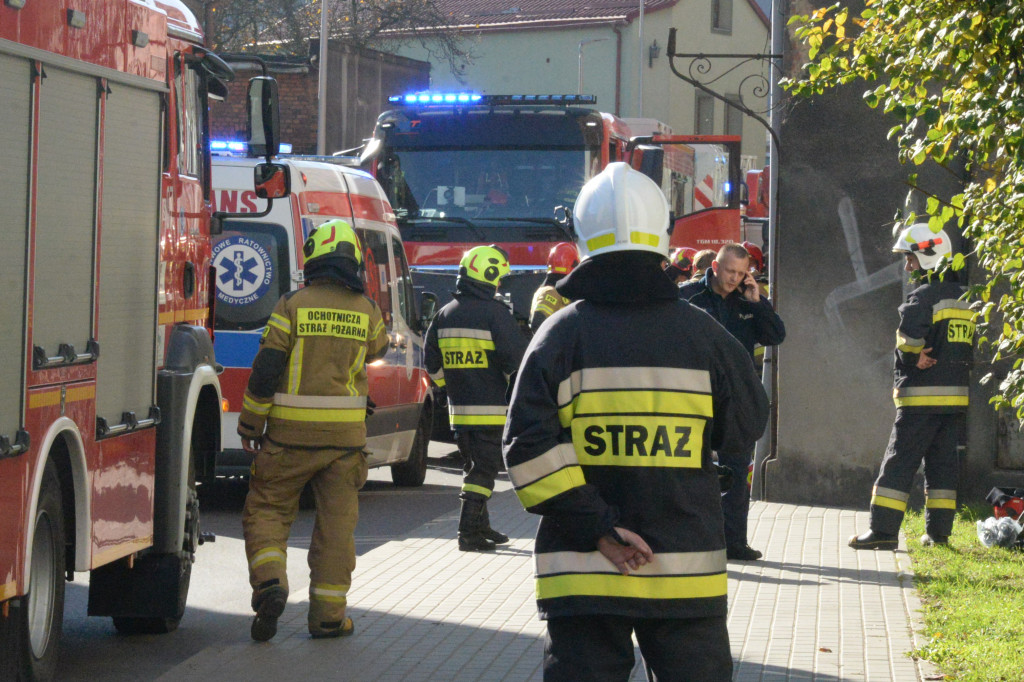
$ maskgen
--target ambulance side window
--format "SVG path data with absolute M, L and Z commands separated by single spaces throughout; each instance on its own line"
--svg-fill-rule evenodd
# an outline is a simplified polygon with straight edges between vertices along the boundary
M 394 284 L 398 297 L 398 310 L 407 324 L 414 328 L 416 324 L 416 318 L 414 308 L 414 291 L 403 246 L 397 239 L 392 238 Z
M 387 239 L 385 235 L 376 231 L 357 228 L 356 231 L 363 247 L 365 294 L 376 302 L 380 308 L 385 325 L 390 333 L 393 324 L 391 296 L 389 284 L 391 277 L 389 272 L 390 262 L 387 247 Z
M 212 249 L 212 261 L 215 269 L 216 303 L 215 329 L 239 331 L 255 330 L 264 326 L 280 297 L 289 290 L 291 281 L 288 252 L 288 235 L 284 227 L 278 224 L 241 220 L 229 220 L 224 223 L 223 233 L 214 238 Z

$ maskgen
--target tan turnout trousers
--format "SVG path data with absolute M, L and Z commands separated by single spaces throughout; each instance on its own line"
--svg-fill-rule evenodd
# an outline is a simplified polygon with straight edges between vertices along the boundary
M 261 451 L 255 456 L 243 516 L 243 527 L 254 605 L 261 591 L 278 585 L 287 590 L 286 551 L 290 529 L 298 511 L 300 495 L 306 483 L 311 483 L 316 505 L 316 517 L 308 554 L 308 562 L 311 573 L 308 620 L 310 634 L 338 629 L 344 623 L 348 593 L 355 564 L 354 530 L 358 519 L 358 491 L 366 481 L 368 469 L 365 455 L 360 451 L 333 448 L 305 449 L 282 447 L 264 438 Z

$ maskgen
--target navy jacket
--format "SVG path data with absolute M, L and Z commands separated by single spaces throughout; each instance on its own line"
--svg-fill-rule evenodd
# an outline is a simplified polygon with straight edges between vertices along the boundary
M 495 298 L 494 288 L 459 277 L 454 298 L 440 310 L 427 331 L 425 346 L 425 363 L 427 371 L 436 384 L 447 389 L 450 421 L 453 429 L 501 429 L 506 421 L 508 377 L 516 372 L 527 343 L 508 307 Z
M 555 288 L 574 302 L 556 312 L 536 331 L 515 381 L 504 438 L 504 455 L 509 477 L 524 508 L 541 516 L 535 547 L 538 605 L 542 618 L 596 613 L 651 618 L 723 617 L 726 613 L 726 554 L 718 479 L 710 451 L 724 447 L 748 450 L 765 429 L 768 402 L 750 358 L 738 342 L 706 314 L 678 299 L 675 285 L 664 276 L 657 254 L 618 252 L 585 260 Z M 623 577 L 597 549 L 597 540 L 617 525 L 638 533 L 652 548 L 656 559 L 636 573 Z
M 907 300 L 899 309 L 901 319 L 897 332 L 894 368 L 894 402 L 898 408 L 914 412 L 944 413 L 965 411 L 968 405 L 969 376 L 975 328 L 975 314 L 961 297 L 966 290 L 948 274 L 944 281 L 934 276 L 909 294 Z M 926 348 L 931 348 L 929 355 L 937 361 L 932 367 L 923 370 L 916 368 L 921 351 Z
M 679 297 L 708 313 L 736 338 L 753 358 L 755 345 L 770 346 L 781 344 L 785 337 L 785 325 L 766 297 L 761 296 L 758 303 L 749 302 L 738 289 L 724 298 L 713 291 L 711 284 L 714 276 L 710 268 L 702 279 L 685 283 L 679 287 Z

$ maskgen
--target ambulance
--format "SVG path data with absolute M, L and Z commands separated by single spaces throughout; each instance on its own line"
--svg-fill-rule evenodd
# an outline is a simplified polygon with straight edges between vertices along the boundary
M 283 158 L 279 161 L 289 169 L 291 193 L 286 200 L 275 200 L 269 210 L 252 190 L 254 169 L 259 159 L 214 155 L 212 163 L 213 209 L 235 215 L 224 220 L 222 232 L 213 238 L 211 276 L 215 290 L 215 355 L 224 370 L 220 377 L 224 402 L 221 449 L 216 458 L 215 476 L 246 476 L 252 459 L 242 450 L 236 427 L 243 396 L 264 327 L 280 296 L 302 286 L 304 258 L 301 246 L 312 230 L 327 221 L 341 218 L 354 227 L 363 248 L 365 293 L 380 306 L 390 340 L 386 356 L 368 365 L 369 398 L 375 406 L 367 421 L 367 447 L 370 467 L 390 466 L 393 483 L 400 486 L 419 486 L 424 482 L 434 403 L 423 361 L 423 334 L 428 320 L 418 314 L 420 303 L 413 285 L 393 210 L 376 180 L 364 171 L 321 161 Z

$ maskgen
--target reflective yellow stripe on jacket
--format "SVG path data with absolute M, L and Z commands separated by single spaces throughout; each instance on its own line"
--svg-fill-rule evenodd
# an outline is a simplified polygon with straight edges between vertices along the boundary
M 908 387 L 894 388 L 893 393 L 894 404 L 898 407 L 947 407 L 951 406 L 964 407 L 969 406 L 969 388 L 965 386 L 926 386 L 922 387 Z
M 365 418 L 366 396 L 315 396 L 278 393 L 274 397 L 274 404 L 270 411 L 270 416 L 274 418 L 305 422 L 359 422 Z
M 978 314 L 970 309 L 970 304 L 968 301 L 955 299 L 943 299 L 932 306 L 933 319 L 933 324 L 945 320 L 955 319 L 975 322 Z
M 726 564 L 726 551 L 722 550 L 696 552 L 656 553 L 652 562 L 626 576 L 621 575 L 610 561 L 599 552 L 550 552 L 535 554 L 538 599 L 549 599 L 570 596 L 591 596 L 665 600 L 720 597 L 726 595 L 727 587 Z
M 507 407 L 503 405 L 455 405 L 449 402 L 449 415 L 452 426 L 505 426 L 507 415 Z
M 575 487 L 584 486 L 586 482 L 575 451 L 571 443 L 562 443 L 538 456 L 509 468 L 508 475 L 524 508 L 528 509 Z

